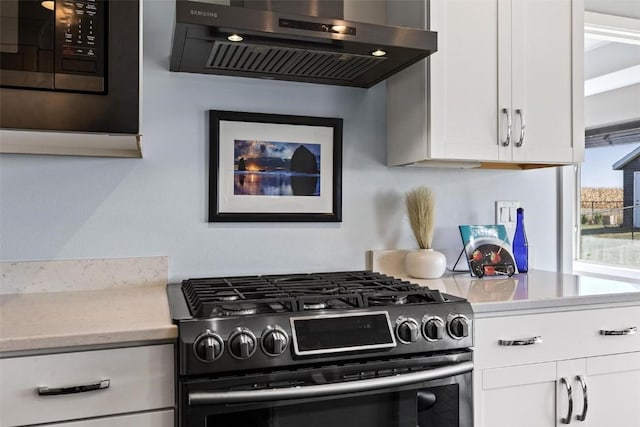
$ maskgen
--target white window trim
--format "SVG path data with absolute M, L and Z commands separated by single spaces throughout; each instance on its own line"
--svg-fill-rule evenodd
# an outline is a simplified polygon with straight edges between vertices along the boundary
M 574 272 L 578 274 L 587 274 L 591 276 L 595 276 L 614 279 L 619 278 L 638 279 L 640 276 L 640 270 L 632 267 L 622 267 L 614 266 L 592 262 L 587 262 L 576 260 L 573 262 Z
M 559 253 L 558 271 L 564 273 L 575 273 L 574 262 L 577 258 L 579 230 L 577 225 L 579 196 L 577 191 L 579 184 L 578 165 L 572 165 L 557 168 L 558 194 L 558 255 Z

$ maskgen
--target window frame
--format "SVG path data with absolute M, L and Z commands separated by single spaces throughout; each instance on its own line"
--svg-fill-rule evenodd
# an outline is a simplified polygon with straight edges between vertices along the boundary
M 613 265 L 580 260 L 580 209 L 581 171 L 580 164 L 559 167 L 557 172 L 559 217 L 558 236 L 559 254 L 558 271 L 565 273 L 586 274 L 616 279 L 638 279 L 640 275 L 640 268 Z M 606 14 L 585 11 L 584 30 L 585 34 L 596 35 L 603 39 L 619 42 L 631 42 L 635 44 L 640 44 L 640 20 L 636 19 Z

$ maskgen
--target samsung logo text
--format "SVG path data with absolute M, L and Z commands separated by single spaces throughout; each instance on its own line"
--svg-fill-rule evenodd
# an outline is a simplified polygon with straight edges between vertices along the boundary
M 190 13 L 191 15 L 200 16 L 206 17 L 217 18 L 218 16 L 216 12 L 203 11 L 199 10 L 190 9 Z

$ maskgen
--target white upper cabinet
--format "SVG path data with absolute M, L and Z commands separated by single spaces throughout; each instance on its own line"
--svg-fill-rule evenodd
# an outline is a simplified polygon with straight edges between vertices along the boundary
M 438 31 L 438 53 L 387 80 L 387 164 L 391 166 L 412 164 L 435 165 L 461 165 L 491 167 L 520 167 L 525 168 L 578 162 L 582 160 L 584 143 L 583 102 L 583 0 L 467 0 L 395 1 L 388 2 L 388 24 L 410 26 Z

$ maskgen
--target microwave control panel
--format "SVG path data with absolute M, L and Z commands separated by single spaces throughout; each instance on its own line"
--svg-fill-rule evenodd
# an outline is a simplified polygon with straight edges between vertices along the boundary
M 56 43 L 60 48 L 56 49 L 56 89 L 63 89 L 96 92 L 102 92 L 106 90 L 105 73 L 107 2 L 103 0 L 56 0 Z M 86 79 L 78 78 L 85 75 Z

